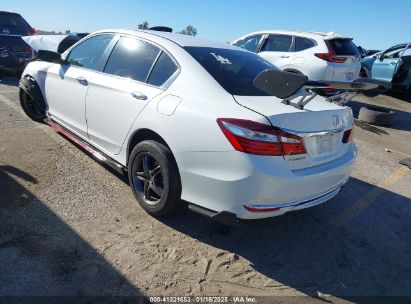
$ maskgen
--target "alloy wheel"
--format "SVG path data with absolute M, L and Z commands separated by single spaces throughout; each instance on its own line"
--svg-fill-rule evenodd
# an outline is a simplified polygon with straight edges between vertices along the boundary
M 164 179 L 161 166 L 159 164 L 150 153 L 146 152 L 142 152 L 137 156 L 135 161 L 133 165 L 133 185 L 137 193 L 146 203 L 150 205 L 154 205 L 158 203 L 162 198 L 164 194 Z

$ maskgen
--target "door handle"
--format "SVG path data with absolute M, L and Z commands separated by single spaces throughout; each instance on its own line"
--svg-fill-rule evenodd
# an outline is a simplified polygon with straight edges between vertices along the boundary
M 87 79 L 82 76 L 78 77 L 75 79 L 81 84 L 87 86 L 88 84 L 88 83 Z
M 290 56 L 288 55 L 284 55 L 280 56 L 280 58 L 290 58 Z
M 147 100 L 147 96 L 144 94 L 140 92 L 132 92 L 131 94 L 135 99 L 142 100 Z
M 398 62 L 393 61 L 389 63 L 390 65 L 394 65 Z

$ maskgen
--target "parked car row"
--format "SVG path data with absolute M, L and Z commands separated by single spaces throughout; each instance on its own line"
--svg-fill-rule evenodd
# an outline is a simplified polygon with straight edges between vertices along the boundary
M 279 68 L 283 70 L 308 76 L 309 79 L 314 80 L 351 81 L 358 78 L 361 66 L 360 61 L 360 54 L 351 37 L 347 37 L 331 33 L 307 32 L 285 31 L 262 31 L 249 34 L 233 42 L 233 44 L 252 52 L 256 53 Z
M 358 77 L 369 78 L 390 82 L 393 88 L 409 90 L 411 86 L 411 72 L 408 53 L 404 51 L 408 48 L 407 44 L 400 44 L 382 52 L 375 50 L 367 50 L 360 46 L 356 46 L 353 42 L 353 38 L 332 33 L 287 31 L 283 30 L 268 30 L 248 34 L 236 40 L 232 44 L 257 54 L 282 70 L 307 76 L 311 80 L 339 81 L 346 82 L 352 81 Z M 57 51 L 61 54 L 87 34 L 62 35 L 53 37 L 47 36 L 33 40 L 30 36 L 35 35 L 35 31 L 19 13 L 0 11 L 0 74 L 10 71 L 16 74 L 20 74 L 28 62 L 35 59 L 38 48 L 45 47 L 50 49 L 49 45 L 56 45 Z M 166 27 L 154 28 L 154 30 L 163 29 Z

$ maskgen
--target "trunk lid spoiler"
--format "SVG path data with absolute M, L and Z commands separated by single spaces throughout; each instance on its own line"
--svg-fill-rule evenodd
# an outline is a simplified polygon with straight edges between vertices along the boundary
M 371 79 L 357 79 L 351 82 L 323 81 L 309 81 L 307 76 L 297 74 L 288 72 L 273 70 L 266 70 L 257 75 L 253 82 L 254 86 L 262 90 L 275 97 L 282 99 L 282 103 L 292 106 L 298 109 L 303 109 L 310 101 L 314 99 L 317 94 L 322 92 L 326 89 L 332 89 L 338 92 L 337 94 L 327 98 L 327 101 L 343 105 L 358 94 L 365 93 L 369 96 L 376 96 L 384 92 L 390 87 L 390 83 Z M 292 101 L 298 98 L 297 103 Z

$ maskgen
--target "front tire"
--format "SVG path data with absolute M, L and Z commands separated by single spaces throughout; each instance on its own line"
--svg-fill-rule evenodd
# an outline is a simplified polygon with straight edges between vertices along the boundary
M 42 104 L 37 101 L 33 100 L 33 99 L 28 93 L 21 89 L 20 90 L 20 102 L 23 110 L 28 117 L 33 120 L 39 122 L 43 122 L 46 117 L 44 103 Z
M 129 181 L 135 198 L 143 209 L 150 214 L 156 216 L 168 214 L 177 210 L 181 204 L 181 180 L 176 162 L 169 148 L 162 144 L 155 141 L 148 140 L 139 143 L 134 147 L 129 159 L 128 170 Z

